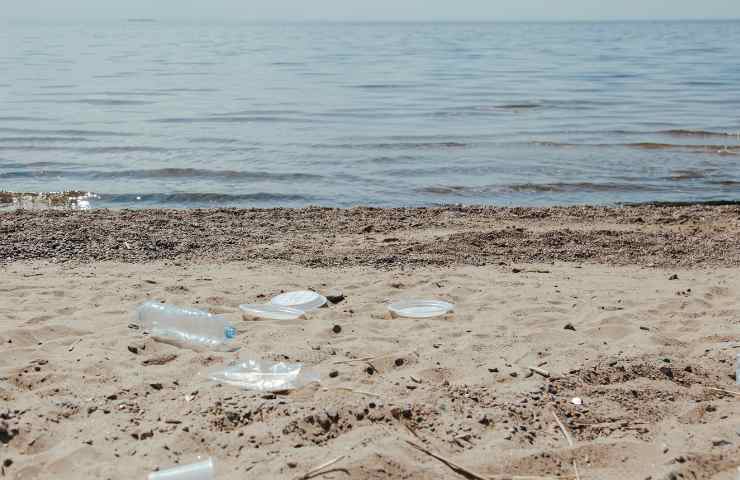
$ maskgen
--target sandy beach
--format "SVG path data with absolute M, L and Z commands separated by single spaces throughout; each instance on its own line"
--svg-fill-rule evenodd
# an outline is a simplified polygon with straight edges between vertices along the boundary
M 740 387 L 735 385 L 735 355 L 740 352 L 740 205 L 537 208 L 450 207 L 423 209 L 271 209 L 259 210 L 21 211 L 0 213 L 0 478 L 13 479 L 144 479 L 149 472 L 211 456 L 217 461 L 217 479 L 300 478 L 314 468 L 338 458 L 319 479 L 533 478 L 735 480 L 740 459 Z M 199 352 L 161 343 L 130 327 L 135 307 L 150 298 L 222 314 L 237 327 L 238 352 Z M 321 373 L 321 382 L 286 394 L 264 395 L 212 383 L 202 375 L 206 369 L 241 357 L 301 362 Z M 301 289 L 342 292 L 344 300 L 294 321 L 245 321 L 237 305 L 266 302 L 279 292 Z M 456 311 L 447 317 L 421 320 L 388 317 L 386 304 L 402 298 L 435 298 L 455 303 Z

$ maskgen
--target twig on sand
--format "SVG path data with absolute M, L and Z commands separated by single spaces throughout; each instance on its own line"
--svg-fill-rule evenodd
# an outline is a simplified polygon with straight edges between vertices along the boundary
M 342 460 L 345 456 L 340 456 L 319 466 L 314 468 L 296 480 L 306 480 L 318 475 L 326 468 L 333 465 Z
M 733 391 L 719 388 L 711 387 L 704 387 L 709 390 L 721 392 L 727 394 L 738 396 L 740 396 L 740 392 Z
M 440 461 L 459 474 L 467 478 L 477 480 L 489 480 L 489 479 L 464 467 L 457 464 L 450 460 L 427 449 L 408 440 L 405 441 L 407 443 L 418 450 Z
M 552 410 L 552 414 L 566 439 L 570 447 L 574 447 L 574 443 L 570 434 L 555 412 L 553 411 Z
M 349 387 L 336 387 L 336 390 L 349 391 L 347 392 L 353 393 L 370 396 L 380 398 L 382 398 L 382 395 L 377 394 L 360 390 L 353 389 Z
M 570 447 L 574 446 L 573 440 L 570 434 L 553 409 L 552 414 L 566 439 Z M 573 459 L 573 466 L 575 473 L 576 480 L 580 480 L 580 476 L 577 464 L 577 460 Z
M 345 360 L 337 361 L 333 362 L 333 364 L 347 364 L 361 362 L 367 362 L 375 359 L 379 357 L 375 356 L 371 356 L 373 357 L 366 357 L 362 358 Z
M 538 374 L 544 377 L 548 378 L 550 377 L 550 373 L 546 370 L 536 367 L 530 366 L 526 367 L 533 372 Z

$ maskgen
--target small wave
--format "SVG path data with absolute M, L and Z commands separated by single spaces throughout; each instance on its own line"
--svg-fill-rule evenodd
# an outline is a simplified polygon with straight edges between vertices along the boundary
M 669 180 L 678 181 L 698 179 L 706 178 L 706 173 L 702 171 L 696 170 L 687 169 L 685 170 L 674 170 L 669 177 L 666 178 Z
M 174 151 L 172 149 L 161 147 L 139 146 L 109 146 L 87 147 L 53 146 L 24 144 L 24 145 L 0 146 L 0 151 L 62 151 L 75 152 L 89 154 L 105 154 L 128 153 L 160 153 Z
M 43 137 L 25 136 L 23 137 L 0 137 L 0 143 L 20 143 L 24 142 L 41 143 L 62 143 L 85 142 L 91 141 L 84 137 Z
M 192 143 L 205 144 L 232 144 L 240 142 L 240 140 L 231 138 L 202 137 L 195 137 L 191 138 L 187 138 L 188 142 Z
M 283 202 L 292 202 L 307 203 L 316 201 L 315 197 L 297 194 L 286 194 L 262 192 L 242 194 L 203 193 L 180 192 L 176 193 L 136 194 L 95 194 L 99 201 L 114 204 L 170 206 L 183 206 L 216 205 L 220 206 L 240 204 L 251 202 L 278 203 Z
M 310 121 L 306 120 L 292 118 L 288 118 L 276 116 L 211 116 L 209 117 L 177 117 L 154 119 L 153 122 L 162 123 L 171 123 L 176 124 L 181 123 L 185 124 L 206 123 L 259 123 L 263 122 L 268 123 L 305 123 Z
M 61 129 L 57 130 L 51 129 L 35 129 L 6 127 L 0 127 L 0 132 L 7 133 L 21 134 L 38 135 L 51 135 L 74 136 L 82 136 L 86 137 L 91 136 L 105 136 L 126 137 L 136 135 L 132 133 L 91 130 L 67 129 Z
M 16 121 L 28 121 L 32 122 L 41 121 L 50 121 L 46 118 L 26 116 L 0 116 L 0 121 L 9 121 L 7 122 Z
M 581 193 L 590 192 L 594 193 L 603 192 L 637 192 L 663 190 L 664 188 L 659 186 L 644 184 L 606 183 L 579 182 L 571 183 L 560 182 L 556 183 L 534 184 L 536 183 L 501 185 L 468 186 L 440 185 L 424 187 L 416 190 L 421 193 L 446 196 L 472 196 L 508 193 Z
M 715 132 L 711 131 L 697 130 L 674 129 L 670 130 L 665 130 L 656 132 L 656 133 L 664 135 L 679 137 L 740 137 L 740 130 L 736 133 Z
M 364 84 L 350 85 L 347 87 L 352 88 L 368 90 L 378 90 L 397 89 L 417 88 L 420 85 L 408 84 L 389 84 L 379 83 L 377 84 Z
M 314 144 L 310 147 L 317 148 L 340 149 L 375 149 L 379 150 L 428 149 L 440 149 L 463 148 L 469 146 L 465 143 L 450 141 L 442 141 L 440 142 L 405 142 L 383 143 L 355 143 L 333 144 Z
M 74 100 L 56 100 L 52 103 L 67 104 L 65 103 L 76 104 L 83 104 L 93 106 L 123 106 L 146 105 L 150 105 L 156 103 L 152 101 L 136 100 L 106 99 L 76 99 Z
M 126 170 L 104 171 L 54 170 L 19 170 L 0 173 L 0 178 L 10 179 L 15 178 L 58 178 L 62 177 L 100 179 L 156 179 L 179 178 L 239 180 L 266 181 L 321 181 L 326 179 L 322 175 L 303 173 L 284 173 L 259 171 L 255 172 L 245 171 L 215 170 L 184 168 L 164 168 L 160 169 Z
M 718 180 L 714 181 L 710 181 L 706 183 L 720 186 L 723 187 L 730 187 L 734 188 L 736 187 L 740 187 L 740 181 L 736 180 Z

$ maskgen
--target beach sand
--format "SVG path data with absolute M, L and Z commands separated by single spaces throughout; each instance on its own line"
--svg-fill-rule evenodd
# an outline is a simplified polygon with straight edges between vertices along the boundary
M 199 455 L 216 458 L 218 479 L 298 478 L 317 466 L 342 456 L 321 479 L 466 478 L 462 473 L 410 445 L 410 441 L 485 478 L 576 478 L 574 462 L 582 479 L 735 479 L 740 457 L 740 409 L 734 377 L 740 318 L 740 206 L 546 209 L 451 208 L 406 210 L 352 209 L 71 212 L 12 212 L 0 214 L 0 429 L 0 477 L 73 479 L 144 478 L 153 470 L 196 461 Z M 237 326 L 239 352 L 199 352 L 160 343 L 130 327 L 135 307 L 150 298 L 222 313 Z M 261 395 L 211 383 L 201 374 L 212 366 L 250 357 L 301 362 L 319 371 L 323 381 L 287 394 Z M 238 304 L 267 302 L 275 294 L 294 289 L 341 290 L 346 299 L 295 321 L 246 321 L 239 315 Z M 385 307 L 391 299 L 440 298 L 457 304 L 454 314 L 436 319 L 390 319 Z M 558 422 L 573 440 L 571 447 Z

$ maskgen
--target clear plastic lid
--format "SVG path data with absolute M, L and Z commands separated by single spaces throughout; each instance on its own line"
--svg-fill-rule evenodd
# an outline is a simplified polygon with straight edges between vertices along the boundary
M 318 293 L 311 291 L 295 291 L 293 292 L 288 292 L 275 297 L 270 301 L 273 305 L 291 308 L 304 311 L 305 312 L 319 308 L 326 304 L 327 299 Z
M 441 316 L 453 311 L 455 307 L 453 304 L 439 300 L 406 300 L 399 301 L 388 306 L 388 310 L 393 314 L 400 317 L 417 318 L 428 318 Z

